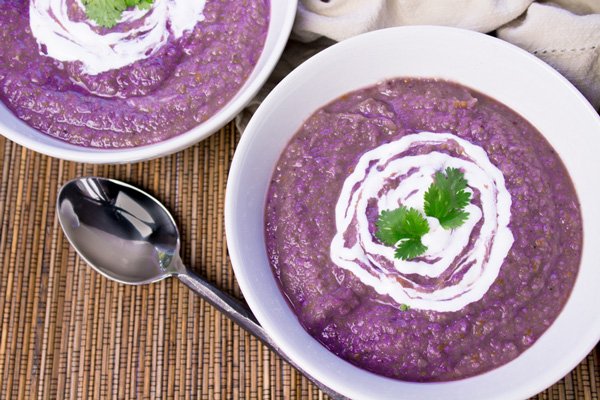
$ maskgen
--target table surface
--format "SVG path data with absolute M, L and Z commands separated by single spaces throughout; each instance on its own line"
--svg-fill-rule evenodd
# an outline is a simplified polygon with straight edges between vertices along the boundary
M 221 288 L 241 298 L 230 264 L 225 241 L 223 210 L 227 174 L 239 135 L 232 123 L 208 139 L 182 152 L 156 160 L 130 165 L 96 166 L 63 161 L 32 152 L 0 136 L 0 259 L 4 270 L 0 277 L 0 398 L 161 398 L 242 399 L 269 398 L 322 399 L 324 395 L 291 367 L 174 279 L 142 287 L 124 286 L 107 280 L 87 267 L 70 247 L 63 235 L 55 215 L 56 194 L 62 184 L 75 177 L 94 175 L 124 180 L 152 193 L 171 210 L 179 224 L 182 236 L 182 258 L 191 267 Z M 535 399 L 598 399 L 600 390 L 600 347 L 596 349 L 570 374 Z

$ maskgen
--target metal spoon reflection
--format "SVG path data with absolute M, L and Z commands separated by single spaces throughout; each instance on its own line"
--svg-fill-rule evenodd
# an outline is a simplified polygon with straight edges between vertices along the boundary
M 136 285 L 153 283 L 169 277 L 175 277 L 236 323 L 259 339 L 280 356 L 297 369 L 327 394 L 335 398 L 343 398 L 309 375 L 279 349 L 258 322 L 248 307 L 233 297 L 215 287 L 197 275 L 183 264 L 179 255 L 180 237 L 174 220 L 166 208 L 156 199 L 131 185 L 115 180 L 96 177 L 77 178 L 66 183 L 58 194 L 57 207 L 58 219 L 68 240 L 82 258 L 95 270 L 109 279 L 125 284 Z

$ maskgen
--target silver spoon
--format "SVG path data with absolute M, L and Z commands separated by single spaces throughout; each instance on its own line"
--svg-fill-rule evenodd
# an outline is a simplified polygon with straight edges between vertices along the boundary
M 255 336 L 330 396 L 339 399 L 344 398 L 325 386 L 307 373 L 281 351 L 259 324 L 249 308 L 238 300 L 210 284 L 184 265 L 179 255 L 180 242 L 178 229 L 174 220 L 166 208 L 156 199 L 131 185 L 115 180 L 96 177 L 84 177 L 67 182 L 60 190 L 57 201 L 58 218 L 66 237 L 82 258 L 95 270 L 109 279 L 125 284 L 136 285 L 149 284 L 170 277 L 175 277 L 240 326 Z

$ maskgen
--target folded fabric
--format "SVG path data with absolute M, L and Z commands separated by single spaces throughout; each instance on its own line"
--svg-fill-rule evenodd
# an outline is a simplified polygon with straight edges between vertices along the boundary
M 322 36 L 338 41 L 366 32 L 387 27 L 407 25 L 446 25 L 484 32 L 490 32 L 516 18 L 524 12 L 533 0 L 300 0 L 294 32 L 299 39 L 307 41 Z
M 600 107 L 600 0 L 554 0 L 550 2 L 535 2 L 529 0 L 305 0 L 300 0 L 292 37 L 274 73 L 265 87 L 247 109 L 235 119 L 238 126 L 242 131 L 250 117 L 267 93 L 288 73 L 300 63 L 333 43 L 365 32 L 388 27 L 419 24 L 453 26 L 488 33 L 492 32 L 502 39 L 512 43 L 534 54 L 555 68 L 571 81 L 588 99 L 595 108 Z
M 527 50 L 551 65 L 571 81 L 588 99 L 596 108 L 600 107 L 600 0 L 563 0 L 543 4 L 533 3 L 523 16 L 498 29 L 497 36 Z

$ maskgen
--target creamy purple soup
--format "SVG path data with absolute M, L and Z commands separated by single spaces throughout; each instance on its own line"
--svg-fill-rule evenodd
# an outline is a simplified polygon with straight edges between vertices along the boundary
M 555 150 L 533 126 L 506 106 L 474 90 L 446 81 L 418 79 L 394 79 L 344 95 L 310 115 L 286 147 L 275 168 L 268 193 L 265 214 L 266 247 L 273 271 L 290 305 L 305 329 L 332 352 L 363 369 L 393 378 L 410 381 L 450 381 L 480 374 L 505 364 L 534 344 L 559 315 L 569 296 L 577 276 L 582 248 L 582 223 L 578 200 L 571 179 Z M 429 253 L 410 261 L 398 261 L 375 236 L 377 215 L 384 209 L 400 204 L 419 208 L 424 188 L 432 181 L 434 171 L 453 165 L 464 171 L 472 194 L 469 219 L 460 227 L 429 239 Z
M 269 0 L 156 0 L 150 10 L 127 10 L 119 23 L 110 29 L 97 26 L 87 18 L 80 1 L 72 0 L 0 0 L 0 98 L 13 113 L 29 125 L 49 135 L 77 145 L 104 148 L 132 147 L 158 142 L 185 132 L 210 118 L 235 96 L 250 75 L 262 52 L 269 24 Z

